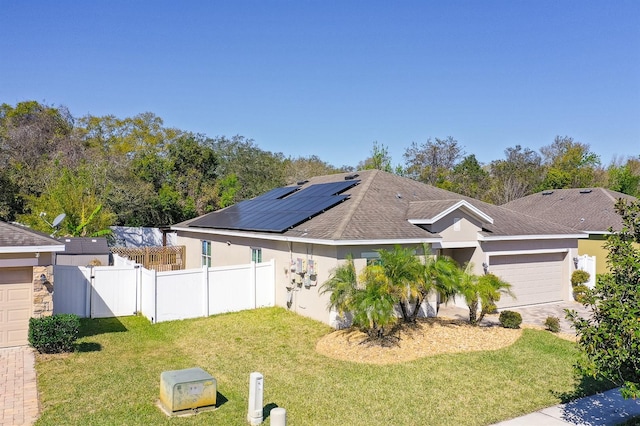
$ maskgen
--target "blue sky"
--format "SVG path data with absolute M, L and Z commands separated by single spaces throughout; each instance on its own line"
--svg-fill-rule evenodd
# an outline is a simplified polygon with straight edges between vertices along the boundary
M 402 155 L 412 142 L 422 143 L 429 138 L 455 137 L 467 152 L 485 163 L 504 157 L 504 149 L 518 144 L 536 150 L 551 143 L 556 135 L 566 135 L 589 145 L 606 166 L 613 157 L 640 156 L 640 1 L 561 1 L 539 0 L 501 1 L 242 1 L 34 1 L 0 0 L 0 104 L 32 100 L 68 107 L 74 116 L 112 114 L 122 118 L 149 110 L 164 119 L 165 125 L 213 136 L 238 134 L 253 139 L 260 148 L 294 157 L 315 155 L 334 165 L 355 165 L 370 155 L 374 140 L 388 147 L 394 164 L 403 163 Z

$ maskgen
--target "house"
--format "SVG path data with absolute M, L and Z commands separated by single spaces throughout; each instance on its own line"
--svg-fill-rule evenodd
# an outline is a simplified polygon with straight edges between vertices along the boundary
M 0 348 L 27 344 L 29 318 L 51 315 L 53 311 L 52 293 L 53 289 L 53 269 L 56 253 L 64 250 L 64 244 L 50 237 L 21 226 L 14 225 L 0 221 Z
M 603 247 L 610 230 L 619 231 L 623 224 L 621 217 L 615 210 L 615 205 L 618 200 L 637 201 L 636 197 L 603 188 L 577 188 L 575 189 L 559 189 L 542 191 L 504 204 L 503 207 L 527 215 L 566 226 L 576 231 L 588 235 L 588 239 L 581 239 L 578 244 L 578 256 L 595 256 L 595 273 L 604 273 L 608 271 L 607 262 L 607 250 Z
M 58 253 L 56 264 L 59 265 L 85 266 L 89 265 L 94 266 L 106 266 L 110 265 L 111 252 L 108 246 L 107 239 L 103 237 L 67 237 L 60 240 L 65 246 L 64 252 Z
M 332 270 L 351 255 L 358 270 L 377 259 L 379 249 L 392 249 L 394 245 L 414 248 L 421 255 L 423 244 L 429 244 L 432 253 L 450 256 L 460 264 L 472 261 L 475 273 L 491 272 L 511 283 L 516 297 L 503 297 L 498 306 L 502 308 L 572 299 L 570 277 L 574 267 L 572 258 L 577 255 L 578 239 L 588 236 L 562 225 L 530 217 L 505 208 L 486 203 L 409 179 L 377 170 L 366 170 L 351 174 L 338 174 L 316 177 L 285 187 L 275 189 L 253 199 L 171 226 L 177 233 L 178 244 L 186 246 L 186 268 L 230 265 L 274 259 L 276 263 L 276 304 L 332 325 L 335 315 L 327 311 L 328 295 L 319 293 L 320 285 L 328 279 Z

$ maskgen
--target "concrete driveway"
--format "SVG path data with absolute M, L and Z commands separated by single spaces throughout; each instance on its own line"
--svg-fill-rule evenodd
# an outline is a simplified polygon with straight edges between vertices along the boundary
M 566 317 L 565 309 L 573 310 L 579 313 L 580 316 L 585 317 L 589 316 L 591 312 L 582 305 L 576 302 L 560 302 L 553 303 L 512 308 L 507 308 L 502 310 L 509 310 L 518 312 L 522 315 L 523 325 L 532 325 L 541 327 L 545 327 L 544 323 L 549 316 L 559 317 L 561 332 L 573 334 L 574 331 Z M 464 319 L 468 319 L 469 316 L 468 309 L 452 306 L 446 306 L 442 305 L 437 316 Z M 486 315 L 481 324 L 488 325 L 495 325 L 499 324 L 498 315 Z
M 35 356 L 32 348 L 26 347 L 17 347 L 0 349 L 0 425 L 6 426 L 13 425 L 31 425 L 37 420 L 39 409 L 35 365 Z

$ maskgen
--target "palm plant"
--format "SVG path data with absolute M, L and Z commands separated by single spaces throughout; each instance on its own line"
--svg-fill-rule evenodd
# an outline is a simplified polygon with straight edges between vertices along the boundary
M 441 302 L 445 302 L 454 297 L 458 290 L 458 285 L 460 278 L 460 269 L 457 263 L 449 257 L 440 255 L 433 257 L 428 255 L 431 251 L 429 245 L 424 245 L 423 250 L 425 257 L 424 262 L 420 263 L 417 285 L 416 308 L 413 313 L 412 321 L 415 321 L 418 313 L 418 308 L 431 292 L 436 292 L 438 297 L 437 310 Z
M 419 260 L 414 254 L 414 250 L 407 248 L 403 248 L 396 245 L 393 250 L 379 250 L 382 272 L 388 281 L 389 291 L 398 302 L 403 320 L 405 322 L 411 322 L 417 315 L 419 308 L 419 303 L 414 305 L 419 298 L 420 292 L 419 293 L 418 280 L 421 266 Z
M 458 293 L 464 297 L 469 310 L 469 320 L 470 324 L 475 325 L 479 324 L 490 309 L 499 300 L 502 293 L 506 293 L 514 297 L 510 290 L 511 285 L 493 274 L 487 274 L 479 276 L 472 273 L 473 267 L 473 263 L 468 263 L 465 267 L 460 279 L 458 287 Z
M 358 288 L 357 276 L 353 259 L 350 254 L 344 263 L 333 270 L 328 280 L 323 283 L 319 290 L 321 294 L 329 293 L 329 308 L 336 310 L 341 317 L 347 312 L 352 310 L 353 300 Z
M 394 295 L 392 289 L 393 286 L 387 276 L 382 266 L 378 265 L 370 265 L 365 268 L 360 278 L 361 282 L 365 285 L 363 288 L 355 292 L 352 302 L 354 319 L 354 323 L 366 332 L 371 339 L 380 339 L 384 337 L 385 331 L 391 326 L 397 322 L 397 316 L 395 310 L 395 304 L 399 301 Z

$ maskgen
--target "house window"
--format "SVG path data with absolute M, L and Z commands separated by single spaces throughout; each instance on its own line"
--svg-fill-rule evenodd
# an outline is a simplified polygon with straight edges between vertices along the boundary
M 201 260 L 202 258 L 201 265 L 204 266 L 211 267 L 211 242 L 209 241 L 204 241 L 203 239 L 202 244 L 202 253 Z
M 252 262 L 259 263 L 263 262 L 262 261 L 262 249 L 260 248 L 251 248 L 252 254 Z
M 362 252 L 361 255 L 362 258 L 366 259 L 366 264 L 367 266 L 374 265 L 380 265 L 381 263 L 380 254 L 377 252 Z

